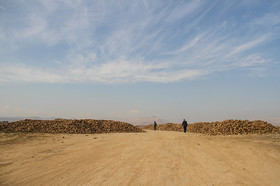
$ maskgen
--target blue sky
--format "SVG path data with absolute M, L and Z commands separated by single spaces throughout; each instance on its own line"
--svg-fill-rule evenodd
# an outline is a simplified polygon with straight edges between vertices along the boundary
M 184 117 L 191 122 L 231 119 L 261 119 L 280 123 L 280 22 L 280 1 L 247 0 L 241 1 L 201 1 L 197 0 L 191 1 L 150 1 L 146 0 L 124 1 L 74 1 L 38 0 L 34 1 L 14 0 L 1 0 L 0 8 L 0 116 L 26 116 L 111 119 L 122 120 L 144 118 L 155 116 L 171 122 L 180 122 Z

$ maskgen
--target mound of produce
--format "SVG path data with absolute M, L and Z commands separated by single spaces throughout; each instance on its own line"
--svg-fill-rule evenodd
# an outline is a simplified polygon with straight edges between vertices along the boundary
M 58 119 L 52 120 L 33 120 L 28 119 L 9 123 L 4 123 L 0 124 L 0 132 L 23 132 L 46 133 L 59 133 L 80 134 L 103 133 L 109 133 L 113 132 L 115 133 L 120 132 L 118 133 L 127 132 L 142 132 L 144 131 L 128 123 L 118 121 L 106 120 L 94 120 L 90 119 L 76 120 Z
M 187 130 L 188 132 L 195 133 L 199 133 L 211 135 L 229 135 L 250 134 L 263 134 L 276 133 L 280 133 L 280 127 L 276 127 L 271 124 L 268 123 L 260 120 L 251 121 L 245 120 L 224 120 L 226 121 L 217 122 L 219 121 L 213 122 L 201 122 L 190 124 L 188 125 Z M 162 124 L 157 126 L 158 131 L 159 130 L 176 131 L 183 131 L 183 127 L 179 124 L 172 123 L 168 123 L 166 124 Z M 142 128 L 145 129 L 153 130 L 153 125 L 149 125 Z

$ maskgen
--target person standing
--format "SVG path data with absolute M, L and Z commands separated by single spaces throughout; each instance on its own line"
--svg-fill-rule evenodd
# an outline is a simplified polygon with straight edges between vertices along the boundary
M 154 130 L 156 130 L 157 124 L 155 120 L 154 123 Z
M 184 133 L 186 133 L 187 127 L 188 124 L 186 120 L 184 119 L 182 123 L 182 125 L 184 129 Z

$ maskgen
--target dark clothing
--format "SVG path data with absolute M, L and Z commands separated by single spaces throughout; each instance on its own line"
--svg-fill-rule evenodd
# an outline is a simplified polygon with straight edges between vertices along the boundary
M 188 126 L 184 126 L 184 133 L 186 133 L 187 127 Z
M 156 130 L 157 124 L 158 123 L 154 122 L 154 130 Z
M 187 121 L 184 120 L 182 124 L 182 126 L 187 126 L 187 124 L 188 126 Z
M 184 133 L 186 133 L 188 123 L 186 123 L 188 122 L 184 120 L 182 124 L 182 125 L 184 128 Z

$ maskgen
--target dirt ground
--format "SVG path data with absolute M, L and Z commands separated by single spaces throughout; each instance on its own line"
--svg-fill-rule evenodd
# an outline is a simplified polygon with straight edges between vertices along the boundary
M 0 133 L 0 185 L 157 185 L 263 185 L 280 185 L 280 135 L 252 135 L 230 136 L 207 136 L 198 134 L 164 131 L 148 131 L 144 133 L 87 134 L 13 134 Z

